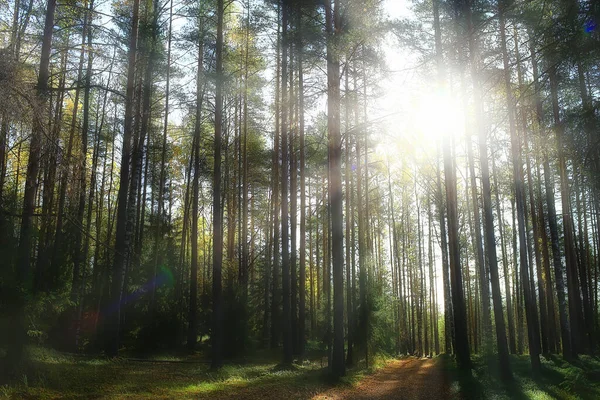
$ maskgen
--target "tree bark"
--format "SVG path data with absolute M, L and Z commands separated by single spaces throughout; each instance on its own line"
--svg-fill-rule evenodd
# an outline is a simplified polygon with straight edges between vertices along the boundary
M 569 310 L 571 341 L 571 348 L 572 356 L 576 357 L 583 348 L 584 339 L 581 325 L 582 319 L 582 307 L 577 270 L 577 264 L 571 210 L 570 191 L 564 146 L 563 130 L 564 128 L 560 119 L 560 110 L 558 100 L 558 84 L 556 74 L 556 67 L 552 67 L 549 73 L 553 114 L 554 128 L 558 152 L 558 164 L 561 192 L 561 197 L 563 220 L 563 228 L 565 251 L 568 293 L 569 297 Z
M 569 305 L 565 293 L 565 288 L 561 250 L 560 250 L 557 220 L 555 206 L 555 198 L 548 155 L 545 151 L 543 158 L 543 169 L 546 203 L 547 203 L 548 223 L 549 227 L 557 295 L 563 357 L 567 360 L 571 360 L 573 357 L 571 342 L 571 333 L 567 313 Z M 533 42 L 531 42 L 530 49 L 533 77 L 535 86 L 534 99 L 536 106 L 536 125 L 540 135 L 543 124 L 544 117 L 537 60 Z
M 527 252 L 526 233 L 526 210 L 521 153 L 521 144 L 516 130 L 514 102 L 512 92 L 508 56 L 506 46 L 506 38 L 504 12 L 505 3 L 499 5 L 499 12 L 501 47 L 503 56 L 504 74 L 504 83 L 506 95 L 511 143 L 511 152 L 513 168 L 513 174 L 517 212 L 517 216 L 519 240 L 521 281 L 524 294 L 530 355 L 533 373 L 538 374 L 541 368 L 539 356 L 540 351 L 537 306 L 535 295 L 531 290 L 530 279 L 529 273 Z
M 187 348 L 190 352 L 194 351 L 197 339 L 197 298 L 198 276 L 198 227 L 199 205 L 199 179 L 201 174 L 200 155 L 202 128 L 202 112 L 204 92 L 203 88 L 204 84 L 203 80 L 204 44 L 203 27 L 202 23 L 198 28 L 201 32 L 200 37 L 199 35 L 196 86 L 196 103 L 194 133 L 194 137 L 192 150 L 193 168 L 192 192 L 191 239 L 191 253 L 190 284 L 190 298 L 188 316 Z M 166 127 L 165 129 L 165 139 L 166 137 Z
M 134 0 L 133 4 L 132 23 L 128 53 L 127 80 L 126 86 L 123 143 L 121 155 L 121 165 L 117 205 L 115 251 L 113 263 L 110 301 L 114 310 L 108 317 L 106 323 L 107 330 L 106 351 L 107 355 L 114 357 L 118 356 L 120 329 L 122 288 L 125 269 L 126 255 L 130 239 L 127 234 L 127 213 L 128 193 L 130 178 L 130 172 L 129 165 L 131 157 L 131 144 L 133 129 L 134 105 L 133 99 L 135 87 L 135 77 L 139 15 L 139 0 Z
M 481 92 L 478 70 L 477 48 L 475 42 L 471 12 L 471 6 L 469 5 L 468 17 L 469 33 L 469 45 L 471 57 L 471 73 L 475 89 L 476 119 L 476 125 L 479 132 L 479 147 L 482 182 L 482 190 L 485 224 L 485 242 L 491 279 L 493 303 L 497 343 L 500 368 L 503 379 L 508 380 L 512 379 L 512 373 L 509 360 L 505 326 L 500 288 L 493 217 L 488 159 L 486 143 L 486 132 L 483 120 L 483 99 Z
M 223 29 L 224 5 L 224 0 L 217 0 L 217 27 L 216 60 L 215 107 L 215 127 L 214 150 L 213 195 L 213 298 L 213 328 L 211 336 L 212 350 L 211 368 L 216 369 L 222 367 L 222 351 L 223 321 L 222 298 L 222 274 L 223 240 L 222 212 L 221 201 L 221 157 L 223 112 L 223 59 L 224 37 Z
M 299 354 L 302 359 L 304 357 L 306 336 L 306 264 L 306 175 L 304 109 L 304 89 L 303 66 L 303 46 L 301 9 L 299 6 L 297 21 L 298 41 L 296 46 L 297 56 L 298 82 L 298 119 L 300 158 L 300 225 L 299 274 L 299 323 L 298 327 L 299 333 Z M 310 281 L 312 286 L 312 278 Z
M 281 98 L 282 103 L 281 114 L 281 149 L 282 153 L 281 190 L 282 194 L 281 205 L 282 247 L 282 290 L 283 312 L 283 364 L 291 364 L 293 360 L 293 349 L 291 325 L 291 303 L 290 270 L 289 237 L 289 207 L 288 203 L 289 153 L 289 124 L 288 120 L 289 114 L 289 109 L 287 85 L 288 75 L 288 49 L 289 45 L 288 32 L 288 6 L 284 0 L 282 3 L 282 40 L 281 83 L 282 87 Z

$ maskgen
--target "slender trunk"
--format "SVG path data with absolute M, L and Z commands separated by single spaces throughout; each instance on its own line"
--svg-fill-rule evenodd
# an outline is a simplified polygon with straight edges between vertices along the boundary
M 483 243 L 481 235 L 481 222 L 478 197 L 472 146 L 469 133 L 467 141 L 467 150 L 470 180 L 471 198 L 473 213 L 473 225 L 476 253 L 476 265 L 479 276 L 479 283 L 481 294 L 482 320 L 484 352 L 488 354 L 492 352 L 492 347 L 490 305 L 490 295 L 489 291 L 490 281 L 488 275 L 488 269 L 486 268 L 483 251 Z M 490 255 L 496 255 L 495 242 L 494 236 L 493 250 L 488 249 L 488 259 Z M 491 192 L 487 195 L 485 194 L 481 197 L 490 197 L 488 205 L 491 213 Z M 486 218 L 485 213 L 487 210 L 484 204 L 484 218 Z M 482 182 L 487 179 L 482 175 Z M 487 181 L 489 184 L 489 173 L 488 171 Z M 496 272 L 497 270 L 497 256 L 496 258 Z M 495 264 L 492 260 L 491 265 Z M 487 164 L 487 160 L 483 162 Z
M 563 357 L 567 360 L 571 360 L 574 355 L 572 351 L 571 340 L 571 333 L 567 313 L 569 305 L 565 293 L 565 288 L 562 259 L 559 240 L 556 211 L 555 206 L 554 185 L 547 152 L 544 152 L 543 169 L 546 201 L 551 244 L 557 295 Z M 540 135 L 541 134 L 544 118 L 538 67 L 533 41 L 531 41 L 530 48 L 533 77 L 535 85 L 534 98 L 536 106 L 536 125 Z
M 249 58 L 249 42 L 250 20 L 250 8 L 248 3 L 247 8 L 247 16 L 246 25 L 244 74 L 243 85 L 243 120 L 242 167 L 242 203 L 243 210 L 241 222 L 242 224 L 241 241 L 242 249 L 242 266 L 240 279 L 242 302 L 244 308 L 244 315 L 241 316 L 241 330 L 240 334 L 244 339 L 247 335 L 247 329 L 249 315 L 246 307 L 248 300 L 248 290 L 250 263 L 248 228 L 249 221 L 248 219 L 250 206 L 249 201 L 248 158 L 248 100 Z M 245 340 L 241 340 L 241 344 L 243 349 L 245 345 Z
M 492 286 L 492 297 L 494 309 L 494 317 L 496 329 L 496 338 L 498 349 L 498 355 L 502 377 L 507 380 L 512 377 L 508 355 L 508 346 L 506 340 L 506 329 L 504 323 L 504 317 L 502 305 L 502 295 L 500 291 L 500 280 L 498 272 L 498 258 L 496 254 L 496 238 L 494 228 L 494 218 L 492 208 L 491 186 L 486 143 L 487 137 L 483 121 L 483 98 L 481 94 L 481 87 L 479 83 L 478 62 L 477 56 L 478 52 L 475 41 L 470 6 L 469 8 L 468 18 L 469 32 L 469 47 L 471 55 L 471 73 L 475 87 L 476 119 L 476 124 L 479 131 L 479 161 L 481 165 L 481 179 L 485 228 L 485 247 L 488 254 L 488 263 Z
M 34 282 L 34 290 L 36 291 L 44 288 L 47 283 L 44 281 L 48 279 L 49 252 L 51 245 L 52 231 L 54 218 L 51 215 L 54 210 L 55 196 L 55 189 L 57 165 L 57 161 L 59 146 L 59 139 L 64 109 L 63 105 L 65 93 L 65 91 L 61 91 L 57 98 L 56 103 L 55 117 L 51 132 L 49 153 L 47 161 L 47 171 L 44 178 L 43 186 L 44 188 L 42 210 L 42 218 L 40 226 L 40 235 Z M 61 64 L 62 73 L 58 85 L 59 89 L 64 89 L 67 72 L 66 71 L 66 66 L 68 55 L 68 51 L 64 49 Z M 67 47 L 70 38 L 67 36 Z
M 306 220 L 306 191 L 305 142 L 304 109 L 304 89 L 303 66 L 303 45 L 302 30 L 301 9 L 298 9 L 297 28 L 299 36 L 297 46 L 298 90 L 298 120 L 300 156 L 300 247 L 299 258 L 300 262 L 299 269 L 299 351 L 301 358 L 304 356 L 306 331 L 305 325 L 306 321 Z M 311 277 L 311 288 L 312 286 L 312 275 Z
M 129 165 L 131 157 L 131 143 L 133 130 L 134 104 L 133 99 L 135 87 L 135 77 L 139 15 L 139 0 L 134 0 L 133 4 L 132 25 L 128 53 L 127 80 L 126 86 L 123 140 L 121 155 L 121 165 L 117 205 L 116 232 L 110 299 L 114 312 L 108 316 L 106 325 L 107 331 L 106 354 L 113 357 L 117 356 L 119 348 L 122 292 L 126 258 L 126 253 L 129 246 L 129 235 L 127 235 L 127 214 L 128 192 L 130 180 L 130 172 Z
M 290 303 L 291 307 L 291 330 L 292 350 L 294 355 L 298 355 L 298 337 L 297 322 L 298 297 L 297 288 L 298 284 L 297 265 L 297 176 L 296 137 L 296 105 L 294 89 L 294 50 L 290 39 L 289 52 L 289 101 L 288 105 L 289 119 L 289 154 L 290 212 L 290 257 L 291 299 Z
M 291 305 L 290 268 L 289 239 L 289 217 L 288 194 L 289 160 L 289 125 L 288 121 L 289 113 L 288 93 L 287 89 L 288 71 L 288 14 L 289 12 L 287 3 L 282 2 L 282 40 L 281 83 L 282 87 L 281 98 L 282 103 L 281 112 L 281 143 L 282 159 L 281 164 L 282 168 L 281 173 L 281 231 L 282 237 L 282 290 L 283 312 L 283 364 L 291 364 L 293 360 L 293 349 L 291 325 Z
M 162 223 L 164 203 L 164 188 L 166 184 L 166 167 L 167 145 L 169 118 L 169 113 L 171 61 L 172 28 L 173 16 L 173 0 L 171 0 L 169 7 L 169 23 L 167 45 L 167 53 L 165 99 L 164 114 L 163 131 L 161 147 L 160 172 L 158 187 L 156 222 L 154 240 L 153 271 L 154 278 L 162 261 L 162 256 L 163 252 L 160 250 L 162 234 Z M 156 292 L 157 288 L 156 281 L 154 279 L 152 289 L 152 311 L 155 315 L 157 306 L 157 296 Z
M 272 179 L 273 225 L 273 242 L 272 271 L 273 275 L 272 284 L 271 313 L 271 332 L 270 345 L 272 349 L 279 345 L 281 334 L 281 324 L 279 308 L 280 300 L 279 284 L 280 280 L 279 275 L 280 228 L 279 223 L 280 208 L 279 199 L 279 150 L 280 152 L 279 140 L 281 135 L 280 114 L 281 109 L 280 92 L 281 85 L 280 68 L 280 52 L 281 44 L 280 39 L 279 24 L 278 24 L 276 60 L 275 117 L 275 128 L 273 144 L 273 154 L 272 163 L 273 167 L 271 181 Z M 278 18 L 279 16 L 281 7 L 278 5 Z
M 563 135 L 563 125 L 560 119 L 560 110 L 558 100 L 558 84 L 556 74 L 556 67 L 552 67 L 549 73 L 554 126 L 558 152 L 558 164 L 561 192 L 561 199 L 563 219 L 563 230 L 565 247 L 566 269 L 568 293 L 569 297 L 569 310 L 571 341 L 571 348 L 572 356 L 576 357 L 583 348 L 584 341 L 581 327 L 582 315 L 582 308 L 577 271 L 577 264 L 571 210 L 570 191 L 566 159 L 564 147 L 565 145 Z
M 542 262 L 543 266 L 542 277 L 547 303 L 546 307 L 548 319 L 548 345 L 550 353 L 555 353 L 560 339 L 556 333 L 557 323 L 555 316 L 556 312 L 555 310 L 554 293 L 552 289 L 552 281 L 550 269 L 550 256 L 548 239 L 548 235 L 546 231 L 546 226 L 541 187 L 541 175 L 539 163 L 536 159 L 537 184 L 536 187 L 537 204 L 539 220 L 538 223 L 538 229 L 541 240 L 540 246 L 542 251 Z
M 192 151 L 193 167 L 192 193 L 191 232 L 190 236 L 191 242 L 191 250 L 190 285 L 190 294 L 188 318 L 187 347 L 189 352 L 194 351 L 197 339 L 197 299 L 198 277 L 198 227 L 199 205 L 199 180 L 201 172 L 200 165 L 200 157 L 202 126 L 203 86 L 204 37 L 201 35 L 199 39 L 196 84 L 196 103 L 194 133 L 194 138 Z M 202 25 L 198 29 L 203 30 Z
M 89 121 L 91 80 L 93 56 L 92 51 L 92 28 L 86 30 L 87 37 L 88 57 L 85 78 L 84 98 L 82 107 L 83 115 L 81 138 L 81 150 L 79 164 L 79 201 L 76 219 L 76 223 L 80 226 L 84 226 L 83 222 L 86 204 L 86 189 L 87 183 L 86 179 L 87 163 Z M 73 271 L 71 294 L 71 300 L 76 302 L 79 296 L 79 308 L 82 310 L 81 306 L 83 293 L 81 293 L 85 285 L 85 278 L 87 271 L 87 243 L 86 249 L 82 249 L 82 234 L 85 232 L 86 237 L 85 241 L 89 244 L 89 235 L 90 223 L 86 223 L 84 232 L 80 229 L 76 229 L 73 257 L 74 266 Z M 95 180 L 92 176 L 90 188 L 92 192 L 89 197 L 88 208 L 88 221 L 91 222 L 91 214 L 93 195 L 93 184 L 95 184 Z M 91 0 L 86 13 L 87 18 L 91 20 L 91 15 L 94 10 L 94 1 Z M 95 175 L 95 165 L 92 165 L 92 175 Z M 78 315 L 77 321 L 81 320 Z M 95 151 L 93 156 L 95 161 Z M 80 271 L 83 266 L 83 271 Z
M 25 329 L 25 293 L 29 286 L 28 282 L 31 259 L 33 228 L 33 221 L 35 209 L 35 200 L 38 184 L 37 182 L 42 151 L 42 138 L 45 128 L 40 116 L 46 114 L 44 110 L 47 106 L 50 52 L 51 52 L 56 0 L 48 0 L 45 18 L 44 33 L 42 43 L 39 73 L 36 88 L 36 97 L 41 108 L 40 112 L 35 114 L 30 142 L 25 185 L 25 192 L 23 196 L 23 208 L 16 266 L 16 281 L 18 289 L 16 295 L 15 305 L 10 316 L 10 323 L 13 327 L 7 341 L 10 345 L 6 347 L 7 353 L 5 358 L 8 372 L 15 372 L 18 364 L 21 360 L 26 336 Z
M 468 37 L 472 79 L 474 88 L 474 101 L 476 105 L 476 129 L 478 129 L 483 204 L 485 225 L 485 246 L 488 257 L 489 270 L 491 279 L 493 304 L 498 352 L 500 367 L 503 379 L 508 380 L 512 377 L 509 360 L 505 326 L 499 278 L 496 248 L 496 244 L 491 196 L 491 189 L 487 149 L 487 133 L 484 126 L 483 103 L 483 97 L 481 93 L 479 70 L 479 50 L 475 41 L 475 35 L 470 2 L 467 9 Z
M 499 192 L 500 192 L 497 177 L 495 161 L 495 157 L 492 157 L 492 172 L 494 187 L 496 188 L 495 193 L 496 209 L 498 220 L 499 233 L 501 244 L 502 257 L 505 291 L 507 315 L 509 348 L 511 354 L 516 354 L 517 350 L 516 346 L 514 317 L 512 301 L 512 296 L 510 288 L 510 279 L 508 269 L 508 258 L 505 241 L 504 232 L 503 209 L 500 201 Z
M 445 352 L 448 354 L 452 353 L 454 337 L 454 331 L 452 309 L 452 302 L 450 286 L 448 250 L 445 215 L 444 211 L 445 207 L 444 202 L 444 196 L 442 192 L 441 177 L 441 173 L 438 159 L 436 170 L 437 195 L 438 199 L 437 204 L 439 217 L 442 259 L 442 271 L 444 302 L 444 328 Z M 440 5 L 440 0 L 433 0 L 434 31 L 435 37 L 436 60 L 438 72 L 439 85 L 445 85 L 445 72 L 443 68 L 443 61 L 441 33 L 439 9 Z
M 532 261 L 528 259 L 526 237 L 526 210 L 521 153 L 521 145 L 516 128 L 514 103 L 510 78 L 508 55 L 506 47 L 506 32 L 504 14 L 505 4 L 500 4 L 499 9 L 500 32 L 504 69 L 504 78 L 511 142 L 511 150 L 517 214 L 520 257 L 520 270 L 525 303 L 529 344 L 529 351 L 534 374 L 539 373 L 541 368 L 539 356 L 540 351 L 538 318 L 537 313 L 537 304 L 535 294 L 531 290 L 530 280 L 528 262 Z
M 453 311 L 455 338 L 455 344 L 454 348 L 458 359 L 459 368 L 465 371 L 470 371 L 471 367 L 470 352 L 468 340 L 467 320 L 460 263 L 460 255 L 458 231 L 458 220 L 455 166 L 453 160 L 450 139 L 448 135 L 444 135 L 443 152 L 446 194 L 446 203 L 448 219 L 449 257 Z M 443 59 L 441 43 L 441 32 L 439 24 L 439 18 L 436 18 L 435 28 L 436 38 L 436 54 L 439 79 L 439 85 L 445 86 L 445 72 L 443 66 Z
M 222 306 L 222 275 L 223 237 L 221 197 L 221 157 L 223 112 L 223 56 L 224 38 L 223 30 L 224 0 L 217 0 L 217 31 L 216 54 L 215 124 L 214 153 L 213 199 L 213 321 L 213 328 L 211 337 L 212 345 L 212 360 L 211 367 L 215 369 L 220 368 L 222 364 L 223 311 Z
M 92 274 L 92 295 L 96 302 L 96 306 L 99 307 L 100 302 L 102 295 L 102 285 L 107 284 L 101 280 L 100 271 L 100 252 L 102 240 L 101 237 L 104 206 L 104 197 L 107 171 L 108 145 L 107 139 L 103 158 L 102 175 L 98 197 L 98 204 L 96 208 L 95 225 L 96 230 L 95 233 L 96 240 L 93 258 Z M 100 113 L 101 117 L 100 125 L 97 127 L 98 147 L 100 146 L 106 115 L 106 108 L 108 100 L 108 91 L 104 91 L 102 105 Z M 109 86 L 112 78 L 112 70 L 116 53 L 116 47 L 113 53 L 107 81 L 107 86 Z M 98 321 L 98 312 L 94 319 L 94 331 L 96 330 Z M 90 194 L 94 185 L 91 184 Z M 114 155 L 114 144 L 113 146 L 113 157 Z M 99 147 L 97 151 L 99 154 Z M 108 200 L 110 202 L 110 196 Z
M 455 169 L 453 164 L 449 137 L 444 137 L 444 163 L 446 194 L 446 202 L 448 213 L 448 227 L 450 262 L 450 269 L 452 296 L 455 337 L 455 350 L 460 368 L 465 371 L 469 371 L 471 367 L 470 354 L 468 339 L 467 319 L 460 260 L 457 201 Z
M 67 218 L 66 205 L 67 187 L 69 183 L 70 173 L 70 165 L 73 151 L 79 104 L 80 93 L 79 84 L 83 78 L 83 70 L 88 27 L 88 13 L 85 13 L 82 31 L 82 38 L 78 69 L 77 77 L 77 81 L 78 86 L 75 90 L 75 95 L 73 103 L 73 107 L 69 137 L 67 147 L 66 156 L 59 187 L 58 215 L 57 219 L 54 244 L 51 262 L 51 269 L 47 289 L 54 287 L 59 283 L 58 281 L 61 274 L 60 268 L 65 265 L 65 249 L 63 244 L 65 233 L 63 227 L 65 218 Z M 73 271 L 73 283 L 77 286 L 77 278 L 79 274 L 79 260 L 73 259 L 74 266 Z M 72 297 L 75 297 L 76 289 L 72 293 Z

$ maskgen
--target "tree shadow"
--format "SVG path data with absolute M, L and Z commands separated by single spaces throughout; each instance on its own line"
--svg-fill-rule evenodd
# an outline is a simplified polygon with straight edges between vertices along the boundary
M 460 388 L 459 396 L 461 399 L 470 400 L 481 399 L 485 398 L 485 389 L 482 383 L 477 377 L 473 375 L 472 371 L 457 371 L 456 375 Z

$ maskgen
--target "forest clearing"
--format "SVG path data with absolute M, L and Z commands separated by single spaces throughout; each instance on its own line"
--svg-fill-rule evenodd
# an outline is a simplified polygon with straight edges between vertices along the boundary
M 600 1 L 583 0 L 0 0 L 0 395 L 10 398 L 186 398 L 419 399 L 423 398 L 600 399 Z

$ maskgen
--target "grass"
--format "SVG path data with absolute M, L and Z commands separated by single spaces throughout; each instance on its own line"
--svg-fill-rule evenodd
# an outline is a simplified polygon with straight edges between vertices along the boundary
M 250 354 L 245 358 L 231 361 L 218 371 L 212 371 L 199 355 L 190 356 L 162 354 L 143 359 L 115 359 L 95 358 L 62 353 L 39 347 L 29 347 L 28 362 L 18 380 L 9 385 L 0 386 L 0 398 L 21 399 L 224 399 L 256 398 L 309 399 L 335 386 L 356 387 L 363 378 L 388 364 L 391 358 L 383 356 L 373 357 L 370 368 L 364 368 L 364 361 L 349 370 L 347 375 L 338 382 L 333 382 L 327 372 L 326 361 L 317 350 L 310 352 L 310 361 L 286 367 L 279 365 L 280 350 L 266 350 Z M 453 399 L 532 399 L 536 400 L 555 399 L 600 399 L 600 359 L 583 355 L 576 363 L 570 364 L 555 356 L 542 359 L 542 371 L 539 377 L 532 378 L 528 356 L 511 356 L 511 365 L 515 379 L 507 384 L 500 380 L 496 357 L 487 358 L 480 356 L 473 356 L 473 373 L 471 377 L 462 376 L 457 370 L 454 361 L 449 357 L 443 356 L 436 359 L 436 365 L 445 369 L 452 388 Z
M 465 376 L 458 372 L 454 363 L 449 358 L 445 358 L 443 364 L 451 378 L 453 382 L 452 387 L 453 394 L 458 398 L 467 399 L 532 399 L 536 400 L 557 399 L 569 400 L 574 399 L 600 399 L 600 361 L 597 357 L 581 356 L 577 362 L 570 364 L 557 356 L 541 357 L 542 369 L 540 376 L 532 377 L 530 362 L 528 356 L 513 356 L 511 358 L 511 366 L 514 377 L 513 382 L 505 383 L 501 381 L 495 357 L 487 359 L 482 356 L 473 356 L 474 369 L 471 377 Z
M 350 369 L 341 382 L 332 382 L 321 360 L 306 361 L 301 365 L 286 367 L 279 366 L 280 352 L 262 351 L 252 356 L 226 365 L 218 371 L 211 370 L 209 364 L 200 361 L 195 357 L 184 357 L 161 355 L 142 360 L 93 358 L 61 353 L 38 347 L 30 347 L 28 361 L 19 381 L 0 387 L 0 398 L 37 399 L 169 399 L 173 398 L 186 399 L 220 398 L 224 399 L 253 398 L 270 398 L 307 399 L 335 385 L 354 385 L 366 375 L 385 365 L 387 359 L 382 357 L 376 358 L 373 366 L 368 369 L 357 367 Z

